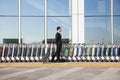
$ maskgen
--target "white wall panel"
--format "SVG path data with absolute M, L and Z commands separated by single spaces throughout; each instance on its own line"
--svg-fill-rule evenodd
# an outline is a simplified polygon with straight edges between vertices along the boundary
M 84 43 L 85 42 L 84 37 L 85 36 L 84 33 L 84 0 L 72 0 L 72 43 Z

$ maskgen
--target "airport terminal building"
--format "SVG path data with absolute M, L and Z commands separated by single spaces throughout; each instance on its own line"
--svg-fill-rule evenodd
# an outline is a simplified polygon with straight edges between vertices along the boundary
M 55 37 L 56 29 L 57 25 L 62 27 L 62 38 L 65 39 L 69 39 L 70 44 L 71 43 L 99 43 L 97 42 L 104 43 L 112 43 L 116 44 L 120 43 L 120 0 L 0 0 L 0 43 L 3 43 L 3 39 L 7 38 L 8 39 L 16 39 L 20 40 L 17 42 L 21 43 L 21 39 L 23 43 L 42 43 L 43 39 L 44 40 L 46 44 L 48 39 L 54 39 Z
M 59 26 L 62 28 L 62 41 L 64 41 L 64 43 L 72 43 L 72 45 L 70 44 L 63 44 L 61 50 L 61 52 L 57 55 L 60 55 L 59 59 L 61 59 L 66 60 L 63 62 L 73 62 L 71 61 L 78 62 L 120 62 L 120 30 L 120 0 L 0 0 L 0 62 L 43 62 L 51 61 L 51 60 L 58 51 L 58 45 L 56 48 L 56 45 L 50 43 L 54 43 L 55 36 L 56 32 L 56 27 Z M 41 44 L 44 43 L 46 44 Z

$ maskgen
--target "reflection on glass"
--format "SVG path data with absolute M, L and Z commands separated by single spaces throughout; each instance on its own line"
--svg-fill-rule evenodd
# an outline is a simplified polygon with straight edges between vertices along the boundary
M 22 34 L 23 42 L 26 43 L 41 43 L 44 38 L 44 18 L 38 18 L 40 17 L 36 18 L 37 17 L 33 18 L 35 17 L 30 17 L 24 18 L 23 16 L 22 21 Z
M 85 17 L 85 37 L 86 43 L 90 42 L 90 44 L 93 40 L 95 43 L 101 42 L 106 43 L 110 42 L 110 34 L 111 36 L 110 31 L 110 18 L 108 17 Z
M 110 15 L 110 0 L 84 0 L 85 2 L 85 15 Z
M 71 21 L 71 4 L 69 4 L 71 0 L 48 0 L 48 7 L 47 5 L 48 11 L 48 38 L 50 39 L 54 39 L 55 38 L 56 28 L 58 26 L 60 26 L 62 28 L 62 32 L 61 35 L 62 33 L 62 37 L 63 39 L 67 39 L 71 40 L 71 24 L 72 26 Z
M 111 42 L 111 38 L 110 25 L 110 0 L 85 0 L 85 42 L 87 43 L 91 42 L 90 43 L 94 41 L 96 43 L 101 42 L 106 43 Z
M 18 0 L 0 0 L 0 15 L 18 15 Z
M 113 0 L 114 2 L 114 15 L 120 15 L 120 0 Z
M 17 37 L 18 35 L 18 18 L 12 17 L 0 17 L 0 43 L 3 43 L 3 39 L 6 38 L 19 38 Z
M 48 20 L 48 38 L 50 38 L 54 39 L 55 38 L 56 28 L 58 26 L 60 26 L 62 28 L 62 32 L 61 35 L 62 33 L 62 38 L 72 39 L 71 38 L 71 17 L 49 17 Z
M 119 42 L 120 44 L 120 16 L 118 17 L 114 17 L 114 42 L 118 44 Z
M 69 1 L 69 0 L 48 0 L 48 16 L 70 16 L 70 12 L 69 14 L 70 11 L 70 9 L 69 6 L 70 8 Z
M 21 0 L 21 8 L 22 12 L 21 10 L 22 14 L 22 15 L 29 16 L 43 16 L 44 14 L 44 0 Z

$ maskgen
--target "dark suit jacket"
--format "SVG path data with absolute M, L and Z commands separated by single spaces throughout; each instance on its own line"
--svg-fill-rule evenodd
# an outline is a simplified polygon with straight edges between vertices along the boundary
M 61 34 L 57 32 L 55 36 L 55 42 L 57 46 L 58 49 L 59 47 L 59 50 L 62 46 L 62 42 L 61 38 L 62 38 Z

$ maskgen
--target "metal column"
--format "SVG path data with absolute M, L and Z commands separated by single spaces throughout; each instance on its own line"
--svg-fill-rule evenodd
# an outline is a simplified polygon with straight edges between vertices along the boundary
M 19 18 L 18 25 L 18 42 L 20 45 L 21 41 L 21 0 L 19 0 L 18 3 L 18 9 L 19 7 L 18 12 L 18 17 L 19 15 L 18 20 Z
M 113 14 L 113 0 L 111 0 L 111 42 L 113 45 L 114 41 L 114 27 Z
M 44 32 L 45 44 L 47 44 L 47 0 L 45 0 L 44 11 L 45 11 L 44 16 L 45 16 L 44 19 L 45 23 L 44 21 Z
M 75 43 L 84 43 L 85 42 L 84 37 L 85 36 L 84 31 L 84 0 L 72 0 L 72 44 Z

